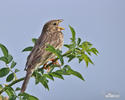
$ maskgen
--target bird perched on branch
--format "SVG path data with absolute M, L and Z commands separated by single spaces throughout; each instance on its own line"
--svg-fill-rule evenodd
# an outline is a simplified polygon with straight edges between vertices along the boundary
M 52 46 L 56 49 L 61 49 L 63 45 L 63 33 L 60 31 L 65 29 L 61 27 L 60 28 L 59 23 L 63 21 L 64 20 L 52 20 L 48 22 L 44 25 L 42 32 L 40 36 L 36 42 L 30 54 L 27 59 L 26 68 L 26 72 L 27 70 L 26 76 L 23 83 L 21 90 L 21 94 L 22 93 L 25 91 L 30 78 L 35 69 L 39 68 L 38 67 L 47 63 L 49 59 L 54 59 L 55 57 L 56 56 L 52 53 L 48 51 L 46 51 L 47 45 L 51 45 Z

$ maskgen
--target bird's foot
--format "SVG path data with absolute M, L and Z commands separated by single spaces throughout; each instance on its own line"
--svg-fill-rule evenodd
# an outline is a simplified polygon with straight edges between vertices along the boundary
M 47 72 L 50 72 L 51 69 L 50 66 L 47 66 L 47 63 L 43 65 L 43 69 L 47 70 Z
M 58 61 L 58 60 L 53 59 L 49 59 L 48 61 L 52 61 L 53 65 L 57 65 L 59 68 L 61 66 Z
M 57 60 L 55 62 L 55 59 L 49 59 L 48 62 L 51 61 L 52 61 L 52 64 L 57 66 L 57 67 L 61 68 L 61 66 Z M 47 63 L 43 65 L 43 69 L 47 70 L 48 73 L 51 69 L 50 66 L 47 66 Z

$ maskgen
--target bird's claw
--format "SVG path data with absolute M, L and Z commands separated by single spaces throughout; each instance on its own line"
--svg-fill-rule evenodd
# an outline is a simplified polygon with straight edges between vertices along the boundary
M 55 62 L 55 59 L 50 59 L 47 61 L 52 61 L 52 64 L 57 66 L 60 67 L 61 67 L 61 66 L 57 60 Z M 51 69 L 50 66 L 47 66 L 47 63 L 43 65 L 43 69 L 47 70 L 48 73 Z

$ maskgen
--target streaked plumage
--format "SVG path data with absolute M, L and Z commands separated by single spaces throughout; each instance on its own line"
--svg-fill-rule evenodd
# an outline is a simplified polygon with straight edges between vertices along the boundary
M 42 33 L 36 42 L 36 43 L 27 59 L 26 68 L 27 73 L 22 86 L 21 92 L 24 92 L 27 86 L 27 84 L 34 70 L 41 65 L 45 64 L 46 62 L 47 64 L 48 59 L 52 59 L 56 56 L 50 52 L 45 50 L 45 48 L 46 48 L 48 44 L 53 46 L 53 47 L 57 49 L 61 49 L 63 45 L 63 35 L 61 31 L 64 28 L 62 28 L 58 26 L 61 21 L 62 23 L 62 20 L 52 20 L 48 22 L 44 25 L 42 32 Z

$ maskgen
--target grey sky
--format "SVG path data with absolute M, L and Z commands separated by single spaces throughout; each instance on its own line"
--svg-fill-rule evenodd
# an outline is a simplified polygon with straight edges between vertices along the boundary
M 100 100 L 105 100 L 104 95 L 109 92 L 121 94 L 119 100 L 125 99 L 125 85 L 124 87 L 125 82 L 124 75 L 125 66 L 124 62 L 125 52 L 124 54 L 125 48 L 124 44 L 125 42 L 125 27 L 124 29 L 125 23 L 125 0 L 19 0 L 1 0 L 0 3 L 0 43 L 4 44 L 8 47 L 10 52 L 14 57 L 14 58 L 18 63 L 17 67 L 22 70 L 24 69 L 25 64 L 28 53 L 21 53 L 21 50 L 26 47 L 32 45 L 31 38 L 39 36 L 42 29 L 43 24 L 47 21 L 53 19 L 64 19 L 64 21 L 61 25 L 67 29 L 63 32 L 65 39 L 65 43 L 69 42 L 69 39 L 71 35 L 68 26 L 69 24 L 74 27 L 77 33 L 77 36 L 82 38 L 93 43 L 95 47 L 97 47 L 100 53 L 98 57 L 93 56 L 95 65 L 90 65 L 86 68 L 84 63 L 79 64 L 75 61 L 71 62 L 72 67 L 78 71 L 80 71 L 84 77 L 86 81 L 84 82 L 79 79 L 75 77 L 68 77 L 66 76 L 64 82 L 63 80 L 55 79 L 55 81 L 49 83 L 50 91 L 45 90 L 43 86 L 39 85 L 35 86 L 34 83 L 34 79 L 31 79 L 26 91 L 42 99 L 39 100 L 93 100 L 91 99 Z M 18 74 L 22 75 L 18 77 L 25 76 L 24 71 L 22 71 Z

